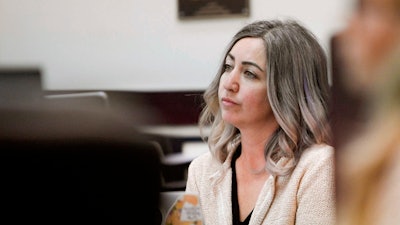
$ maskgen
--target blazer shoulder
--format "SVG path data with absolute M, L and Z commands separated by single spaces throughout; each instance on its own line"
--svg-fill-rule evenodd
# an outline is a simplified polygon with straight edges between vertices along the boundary
M 215 160 L 211 153 L 212 152 L 207 152 L 200 155 L 191 161 L 193 162 L 190 163 L 190 167 L 199 169 L 203 167 L 207 167 L 211 166 L 211 165 L 216 163 L 216 158 Z
M 318 167 L 322 166 L 324 167 L 326 166 L 333 167 L 335 154 L 334 153 L 334 149 L 332 146 L 325 144 L 321 144 L 317 145 L 314 145 L 306 149 L 301 156 L 298 166 L 303 167 Z
M 325 158 L 333 158 L 334 156 L 334 149 L 332 146 L 325 144 L 316 144 L 306 149 L 303 153 L 302 158 L 311 158 L 315 159 L 320 158 L 318 159 Z

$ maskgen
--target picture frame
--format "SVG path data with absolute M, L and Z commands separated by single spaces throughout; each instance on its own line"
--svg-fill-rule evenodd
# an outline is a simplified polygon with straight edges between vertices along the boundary
M 250 15 L 250 11 L 249 0 L 178 0 L 178 17 L 183 20 L 186 19 L 211 18 L 216 18 L 239 17 L 247 17 Z

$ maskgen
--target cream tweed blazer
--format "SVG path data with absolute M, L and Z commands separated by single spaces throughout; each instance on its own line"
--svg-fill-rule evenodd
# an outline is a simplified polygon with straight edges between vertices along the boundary
M 332 225 L 336 223 L 335 183 L 334 158 L 334 150 L 331 146 L 325 145 L 316 145 L 309 148 L 304 151 L 298 164 L 290 175 L 282 176 L 270 176 L 265 183 L 261 191 L 252 214 L 249 225 L 287 225 L 291 224 L 302 225 Z M 232 148 L 235 149 L 229 153 L 227 159 L 222 164 L 212 157 L 210 152 L 205 153 L 192 161 L 188 170 L 188 176 L 186 190 L 187 193 L 194 193 L 199 196 L 203 219 L 206 225 L 232 225 L 232 206 L 231 195 L 232 177 L 231 162 L 232 156 L 236 148 Z

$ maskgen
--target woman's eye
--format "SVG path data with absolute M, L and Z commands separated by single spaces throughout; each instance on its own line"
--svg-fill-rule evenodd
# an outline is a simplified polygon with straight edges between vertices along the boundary
M 252 79 L 257 78 L 257 75 L 250 71 L 246 71 L 245 74 L 245 76 Z
M 224 64 L 224 71 L 228 71 L 232 70 L 232 66 L 228 64 Z

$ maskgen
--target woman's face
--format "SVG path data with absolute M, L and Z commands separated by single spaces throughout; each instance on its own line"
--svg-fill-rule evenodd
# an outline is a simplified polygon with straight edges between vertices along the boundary
M 350 76 L 346 76 L 347 82 L 351 89 L 355 89 L 359 90 L 368 89 L 383 78 L 378 72 L 391 55 L 391 52 L 399 46 L 400 36 L 400 23 L 394 3 L 397 0 L 358 0 L 359 4 L 350 21 L 347 28 L 341 37 L 342 52 L 345 58 Z
M 266 54 L 263 40 L 259 38 L 251 38 L 247 37 L 240 40 L 232 47 L 225 60 L 225 69 L 220 78 L 219 88 L 218 93 L 220 106 L 223 120 L 233 125 L 239 129 L 243 129 L 248 127 L 261 126 L 271 120 L 275 121 L 271 108 L 269 104 L 267 95 L 266 72 Z

